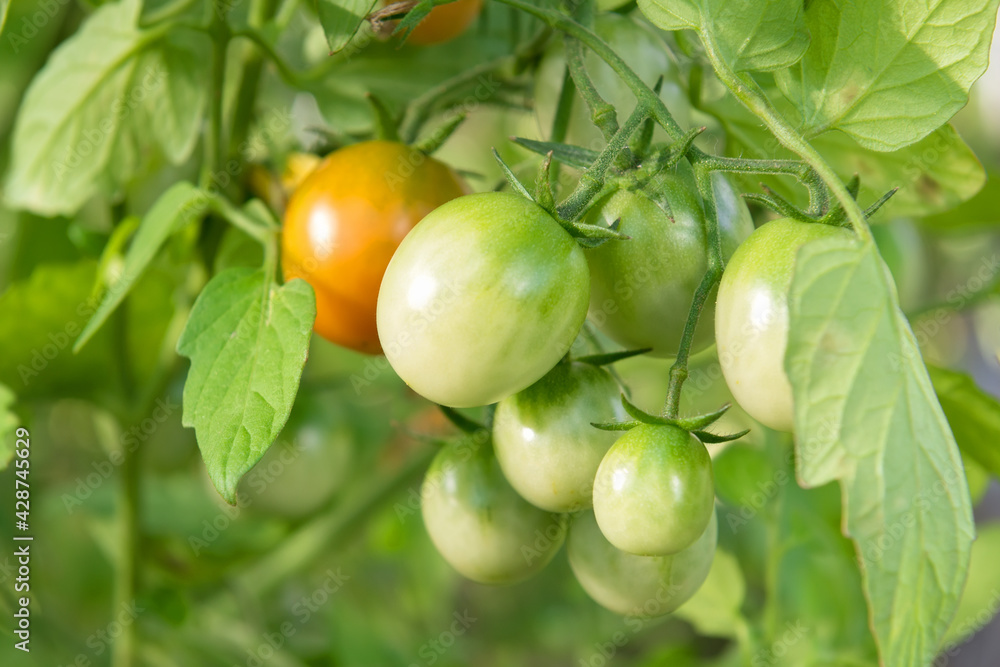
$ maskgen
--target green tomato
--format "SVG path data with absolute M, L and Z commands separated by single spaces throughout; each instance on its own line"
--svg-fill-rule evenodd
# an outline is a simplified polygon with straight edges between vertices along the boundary
M 496 455 L 507 479 L 520 495 L 537 507 L 554 512 L 568 512 L 591 507 L 594 478 L 602 459 L 615 440 L 616 434 L 594 428 L 590 423 L 624 419 L 625 415 L 620 402 L 620 388 L 607 371 L 584 363 L 572 362 L 559 364 L 543 378 L 528 388 L 500 402 L 494 417 L 493 431 Z
M 593 501 L 596 519 L 607 539 L 619 549 L 636 555 L 661 556 L 676 553 L 688 547 L 700 537 L 714 512 L 714 486 L 711 459 L 704 445 L 691 434 L 677 427 L 668 425 L 640 424 L 620 437 L 602 461 L 595 480 Z
M 717 519 L 713 511 L 708 524 L 698 539 L 686 549 L 669 556 L 639 556 L 619 550 L 605 538 L 593 514 L 588 512 L 577 517 L 570 529 L 567 544 L 569 563 L 578 581 L 591 598 L 613 612 L 629 617 L 650 618 L 671 613 L 692 597 L 705 581 L 711 568 L 717 541 Z
M 469 407 L 494 403 L 531 385 L 549 371 L 570 348 L 586 316 L 590 281 L 583 251 L 570 235 L 542 208 L 518 195 L 507 193 L 485 193 L 461 197 L 444 204 L 427 215 L 404 239 L 388 266 L 380 288 L 377 307 L 378 334 L 389 363 L 406 383 L 429 400 L 452 407 Z
M 565 535 L 565 523 L 562 516 L 540 510 L 522 499 L 507 482 L 488 444 L 467 438 L 447 444 L 432 462 L 422 486 L 422 516 L 431 540 L 443 558 L 465 577 L 481 583 L 508 584 L 526 579 L 545 567 L 562 545 Z
M 788 331 L 788 296 L 797 252 L 806 242 L 829 238 L 852 238 L 851 233 L 841 228 L 780 218 L 761 226 L 736 251 L 725 270 L 718 293 L 715 322 L 718 356 L 724 376 L 734 398 L 751 417 L 774 430 L 791 431 L 794 425 L 792 390 L 784 369 L 784 360 Z
M 597 16 L 594 29 L 646 84 L 652 87 L 662 75 L 664 81 L 660 96 L 677 121 L 684 127 L 689 126 L 690 106 L 685 89 L 681 84 L 678 67 L 661 37 L 649 26 L 641 24 L 626 15 L 604 13 Z M 548 137 L 553 123 L 567 65 L 562 40 L 557 40 L 541 60 L 535 79 L 535 104 L 542 136 Z M 595 54 L 587 50 L 585 57 L 585 67 L 602 99 L 614 106 L 618 113 L 618 121 L 622 124 L 636 106 L 636 98 L 633 92 L 609 66 Z M 574 99 L 565 142 L 599 151 L 605 144 L 602 134 L 592 123 L 589 110 L 578 93 Z M 660 140 L 666 137 L 659 128 L 656 135 Z
M 695 292 L 707 269 L 707 257 L 704 216 L 691 165 L 684 159 L 676 168 L 658 178 L 653 189 L 659 195 L 656 201 L 644 192 L 622 189 L 607 195 L 597 202 L 588 215 L 587 223 L 607 226 L 620 219 L 620 231 L 631 239 L 609 242 L 586 252 L 591 273 L 590 319 L 609 337 L 628 349 L 651 348 L 653 356 L 668 357 L 676 354 Z M 718 173 L 713 176 L 723 254 L 728 258 L 753 231 L 753 221 L 747 208 L 724 175 Z M 708 296 L 692 345 L 693 352 L 712 344 L 712 295 Z

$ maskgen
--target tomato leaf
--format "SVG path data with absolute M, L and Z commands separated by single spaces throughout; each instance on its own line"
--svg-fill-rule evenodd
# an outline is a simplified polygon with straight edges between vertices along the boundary
M 929 227 L 933 227 L 945 229 L 956 229 L 981 226 L 991 226 L 1000 225 L 1000 173 L 990 168 L 986 175 L 986 183 L 975 196 L 956 207 L 924 218 L 921 222 Z
M 168 237 L 182 225 L 195 220 L 194 216 L 200 217 L 201 213 L 194 208 L 204 196 L 201 190 L 186 182 L 179 182 L 163 193 L 143 219 L 124 259 L 124 266 L 120 276 L 105 292 L 101 303 L 75 342 L 73 349 L 76 353 L 103 324 L 124 299 L 144 272 Z
M 315 314 L 315 296 L 307 282 L 296 279 L 280 286 L 269 281 L 263 270 L 236 268 L 217 274 L 198 296 L 177 346 L 178 353 L 190 359 L 191 365 L 183 395 L 183 424 L 194 429 L 210 477 L 224 499 L 235 504 L 238 481 L 263 455 L 276 438 L 287 420 L 296 394 L 306 357 Z
M 0 384 L 0 470 L 5 470 L 14 454 L 13 440 L 12 436 L 19 423 L 18 416 L 10 410 L 16 401 L 16 396 L 7 385 Z
M 1000 609 L 1000 568 L 995 566 L 1000 559 L 1000 523 L 992 523 L 978 529 L 977 539 L 973 546 L 968 578 L 958 610 L 945 638 L 945 644 L 950 646 L 962 643 L 989 622 Z
M 317 5 L 319 19 L 327 39 L 331 54 L 342 50 L 359 30 L 365 18 L 376 5 L 377 0 L 318 0 Z
M 157 145 L 173 163 L 184 161 L 194 147 L 207 96 L 207 70 L 204 66 L 207 43 L 187 33 L 175 32 L 167 39 L 162 31 L 144 31 L 135 27 L 141 4 L 135 0 L 123 0 L 101 6 L 84 23 L 79 31 L 60 45 L 26 91 L 14 128 L 11 165 L 4 192 L 9 205 L 48 215 L 75 213 L 94 193 L 115 191 L 133 177 L 152 147 Z
M 600 154 L 596 151 L 571 145 L 553 142 L 538 141 L 519 137 L 512 137 L 511 141 L 535 153 L 544 156 L 551 152 L 554 159 L 568 166 L 579 169 L 588 169 Z
M 807 244 L 799 253 L 789 296 L 790 329 L 784 366 L 793 385 L 798 479 L 808 488 L 840 480 L 844 499 L 847 532 L 858 546 L 871 618 L 883 665 L 925 665 L 934 659 L 957 606 L 967 571 L 973 531 L 971 507 L 959 451 L 922 362 L 915 338 L 898 306 L 890 276 L 872 243 L 835 239 Z
M 770 71 L 789 67 L 801 58 L 809 44 L 809 36 L 805 29 L 803 3 L 799 0 L 742 0 L 736 3 L 729 0 L 638 0 L 639 8 L 653 24 L 665 30 L 695 30 L 709 47 L 716 51 L 736 71 Z
M 815 38 L 797 67 L 775 73 L 779 87 L 798 109 L 804 121 L 802 129 L 807 136 L 839 128 L 870 150 L 893 151 L 918 141 L 948 121 L 968 100 L 969 87 L 985 72 L 999 0 L 941 0 L 931 3 L 901 3 L 894 0 L 872 0 L 868 2 L 841 2 L 837 0 L 815 0 L 807 4 L 806 25 Z
M 895 217 L 928 215 L 948 210 L 971 198 L 984 187 L 985 173 L 975 154 L 950 125 L 944 125 L 918 142 L 891 152 L 882 152 L 866 149 L 842 132 L 829 132 L 814 138 L 810 141 L 845 183 L 856 173 L 860 178 L 860 201 L 865 204 L 875 200 L 885 192 L 896 187 L 901 188 L 884 207 L 879 219 L 889 220 Z M 725 153 L 730 156 L 761 158 L 795 158 L 794 154 L 784 149 L 753 115 L 729 94 L 719 100 L 706 104 L 702 108 L 720 121 L 727 135 Z M 787 178 L 733 175 L 742 181 L 744 191 L 753 191 L 761 180 L 800 208 L 808 205 L 805 189 Z M 784 100 L 776 99 L 776 106 L 790 118 L 796 113 Z M 766 92 L 772 100 L 781 95 L 772 89 Z
M 961 450 L 993 475 L 1000 478 L 1000 401 L 982 391 L 971 377 L 966 374 L 932 366 L 927 367 L 939 400 Z

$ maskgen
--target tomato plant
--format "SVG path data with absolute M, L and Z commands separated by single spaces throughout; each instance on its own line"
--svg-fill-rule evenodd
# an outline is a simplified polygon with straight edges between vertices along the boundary
M 511 193 L 489 193 L 464 196 L 434 210 L 406 238 L 388 265 L 378 298 L 378 333 L 392 368 L 418 393 L 438 403 L 458 408 L 491 404 L 528 386 L 544 375 L 568 350 L 585 318 L 590 286 L 583 252 L 566 231 L 540 207 Z
M 399 143 L 375 141 L 356 144 L 337 150 L 320 163 L 293 192 L 285 212 L 282 234 L 282 262 L 285 279 L 301 278 L 310 283 L 316 294 L 316 332 L 328 340 L 362 352 L 376 354 L 381 352 L 375 322 L 375 310 L 379 286 L 386 266 L 406 234 L 428 213 L 441 204 L 464 194 L 464 186 L 456 174 L 439 162 Z
M 994 121 L 1000 60 L 989 65 L 999 0 L 908 2 L 621 0 L 324 0 L 314 3 L 267 0 L 0 0 L 0 484 L 11 503 L 0 520 L 17 553 L 0 571 L 15 590 L 0 603 L 13 620 L 0 665 L 225 665 L 668 664 L 681 666 L 854 665 L 979 667 L 985 655 L 970 642 L 988 641 L 1000 580 L 997 516 L 1000 271 L 1000 146 Z

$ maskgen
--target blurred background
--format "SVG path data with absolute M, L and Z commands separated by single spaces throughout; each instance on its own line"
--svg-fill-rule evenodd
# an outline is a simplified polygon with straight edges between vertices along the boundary
M 758 631 L 725 624 L 725 585 L 708 586 L 699 607 L 638 628 L 592 602 L 576 582 L 562 553 L 536 578 L 514 587 L 490 588 L 461 579 L 436 553 L 421 523 L 419 485 L 431 450 L 425 441 L 454 433 L 435 408 L 407 390 L 382 359 L 365 358 L 314 337 L 298 401 L 285 432 L 242 483 L 239 506 L 226 506 L 206 476 L 192 430 L 181 427 L 182 366 L 151 414 L 125 425 L 101 405 L 101 377 L 113 371 L 110 337 L 74 357 L 58 339 L 68 322 L 85 323 L 72 308 L 88 299 L 95 267 L 76 276 L 81 258 L 96 260 L 107 238 L 107 207 L 97 202 L 73 219 L 44 219 L 0 209 L 0 329 L 60 347 L 57 356 L 20 397 L 16 412 L 32 438 L 32 654 L 12 650 L 11 621 L 0 622 L 0 665 L 110 665 L 110 646 L 126 626 L 137 624 L 142 665 L 353 666 L 405 665 L 556 667 L 743 665 L 874 665 L 853 549 L 839 534 L 839 497 L 832 486 L 808 494 L 786 486 L 758 505 L 745 500 L 776 473 L 759 446 L 775 436 L 733 409 L 726 425 L 755 427 L 746 440 L 726 454 L 716 447 L 721 558 L 739 558 L 744 610 L 767 618 Z M 991 174 L 983 194 L 930 225 L 919 219 L 878 219 L 877 237 L 928 361 L 970 372 L 981 387 L 1000 397 L 1000 300 L 993 295 L 941 319 L 936 308 L 1000 253 L 1000 47 L 994 42 L 993 64 L 954 123 Z M 453 44 L 411 52 L 375 42 L 337 73 L 329 88 L 308 93 L 286 90 L 275 73 L 266 70 L 260 139 L 259 179 L 280 172 L 286 154 L 303 145 L 319 150 L 326 139 L 317 126 L 345 133 L 360 131 L 371 121 L 361 95 L 365 84 L 388 87 L 390 96 L 411 97 L 424 86 L 419 67 L 446 67 L 467 52 L 482 60 L 508 48 L 500 28 L 497 34 L 469 33 Z M 491 189 L 502 177 L 485 146 L 496 145 L 511 164 L 533 174 L 534 160 L 505 140 L 512 134 L 540 138 L 538 115 L 526 103 L 531 89 L 503 104 L 472 105 L 468 119 L 436 156 L 469 173 L 475 189 Z M 0 167 L 6 159 L 10 127 L 24 88 L 50 52 L 84 15 L 76 3 L 53 4 L 53 13 L 25 45 L 0 40 Z M 126 345 L 140 369 L 154 361 L 177 322 L 143 310 L 173 312 L 178 269 L 168 255 L 138 288 L 127 315 L 146 328 Z M 139 596 L 130 607 L 114 608 L 115 578 L 129 575 L 118 560 L 121 524 L 116 508 L 122 478 L 116 451 L 139 451 L 140 487 Z M 979 667 L 1000 664 L 1000 622 L 981 614 L 957 636 L 973 635 L 941 657 L 940 666 Z M 657 405 L 666 393 L 668 363 L 641 357 L 618 364 L 639 405 Z M 697 357 L 685 398 L 685 407 L 714 409 L 729 398 L 711 351 Z M 287 53 L 313 63 L 327 48 L 314 20 L 302 13 L 284 36 Z M 778 555 L 768 550 L 768 525 L 781 505 L 802 508 L 802 538 Z M 971 470 L 977 521 L 983 526 L 1000 521 L 1000 487 L 982 471 Z M 154 164 L 126 195 L 136 211 L 185 171 Z M 220 233 L 216 267 L 241 264 L 253 251 L 236 232 Z M 0 550 L 0 615 L 9 619 L 15 566 L 9 545 Z M 38 10 L 34 3 L 14 1 L 7 24 L 18 28 Z M 986 607 L 1000 609 L 1000 589 L 986 571 Z M 755 653 L 741 655 L 734 640 L 754 631 Z M 3 498 L 12 497 L 13 469 L 0 473 Z M 0 535 L 11 535 L 13 518 L 4 499 Z M 413 73 L 395 71 L 402 59 L 412 61 Z M 399 90 L 399 80 L 408 76 L 414 89 Z

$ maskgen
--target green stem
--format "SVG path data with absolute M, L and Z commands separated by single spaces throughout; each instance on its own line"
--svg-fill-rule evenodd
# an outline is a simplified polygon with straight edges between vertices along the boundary
M 302 74 L 292 69 L 283 58 L 257 29 L 252 27 L 247 27 L 233 32 L 233 36 L 246 39 L 253 43 L 276 67 L 283 80 L 291 86 L 298 88 L 306 88 L 306 82 Z M 249 96 L 251 92 L 256 94 L 256 84 L 249 84 L 255 78 L 250 75 L 254 72 L 246 71 L 244 77 L 244 87 L 240 92 L 241 97 L 240 103 L 244 102 L 243 95 Z M 259 80 L 260 70 L 260 57 L 247 58 L 247 67 L 254 65 Z M 243 126 L 247 127 L 248 121 L 243 121 Z M 253 117 L 247 111 L 246 117 Z M 252 103 L 248 106 L 252 107 Z
M 139 24 L 139 28 L 146 28 L 175 18 L 183 14 L 197 3 L 200 0 L 174 0 L 152 11 L 140 19 Z
M 325 513 L 310 521 L 282 541 L 281 545 L 258 561 L 235 578 L 236 587 L 255 599 L 261 596 L 296 572 L 358 533 L 359 528 L 371 514 L 379 510 L 389 501 L 420 478 L 436 451 L 431 448 L 420 452 L 390 477 L 375 485 L 356 502 L 335 512 Z
M 669 372 L 668 390 L 664 408 L 664 416 L 668 418 L 677 418 L 679 411 L 682 386 L 688 376 L 688 363 L 693 337 L 705 304 L 711 292 L 721 279 L 724 266 L 713 183 L 711 165 L 697 158 L 693 161 L 698 189 L 704 205 L 708 268 L 695 292 L 683 332 L 677 356 Z
M 713 41 L 703 33 L 702 40 L 708 57 L 720 79 L 739 100 L 766 125 L 782 145 L 798 155 L 813 168 L 843 207 L 857 235 L 865 242 L 873 242 L 863 211 L 833 170 L 821 156 L 774 107 L 761 89 L 749 76 L 736 74 L 719 53 Z
M 115 570 L 113 616 L 134 603 L 138 587 L 139 500 L 138 483 L 139 471 L 135 453 L 122 449 L 120 442 L 112 442 L 111 446 L 118 449 L 124 458 L 120 468 L 121 480 L 118 492 L 117 516 L 119 535 L 119 549 L 117 566 Z M 120 374 L 122 396 L 135 396 L 135 385 L 130 362 L 127 336 L 128 306 L 127 301 L 117 309 L 112 319 L 116 365 Z M 111 667 L 132 667 L 136 662 L 137 652 L 136 623 L 122 625 L 122 632 L 112 645 L 111 658 Z M 125 425 L 133 421 L 129 409 L 118 415 L 120 423 Z
M 228 222 L 246 233 L 266 247 L 271 241 L 278 227 L 271 221 L 266 228 L 239 208 L 230 203 L 224 196 L 216 195 L 210 198 L 210 206 L 213 211 Z
M 234 106 L 228 155 L 238 155 L 240 146 L 248 133 L 250 124 L 254 116 L 257 98 L 257 93 L 263 67 L 263 59 L 257 50 L 245 55 L 242 71 L 242 77 Z M 265 51 L 278 68 L 283 77 L 290 73 L 294 75 L 281 58 L 258 32 L 271 18 L 276 10 L 276 0 L 252 0 L 248 18 L 248 27 L 240 31 L 240 35 L 253 41 L 260 48 Z M 294 78 L 289 83 L 296 87 L 301 87 L 298 80 Z
M 507 55 L 481 64 L 469 69 L 454 77 L 443 82 L 427 91 L 413 100 L 408 106 L 400 126 L 399 133 L 405 143 L 410 144 L 414 142 L 421 129 L 442 99 L 455 93 L 457 89 L 477 81 L 480 77 L 503 68 L 516 60 L 517 55 Z
M 648 111 L 643 105 L 639 105 L 628 118 L 625 123 L 611 139 L 608 144 L 593 163 L 582 175 L 575 190 L 558 208 L 560 217 L 565 220 L 574 221 L 579 217 L 596 194 L 600 191 L 604 184 L 605 174 L 620 153 L 627 147 L 629 139 L 648 116 Z
M 212 182 L 214 175 L 223 161 L 221 148 L 222 138 L 222 109 L 227 50 L 230 36 L 229 28 L 219 5 L 220 0 L 214 0 L 214 9 L 209 29 L 209 33 L 212 39 L 211 70 L 211 84 L 209 90 L 208 126 L 204 141 L 204 157 L 199 185 L 207 191 Z

